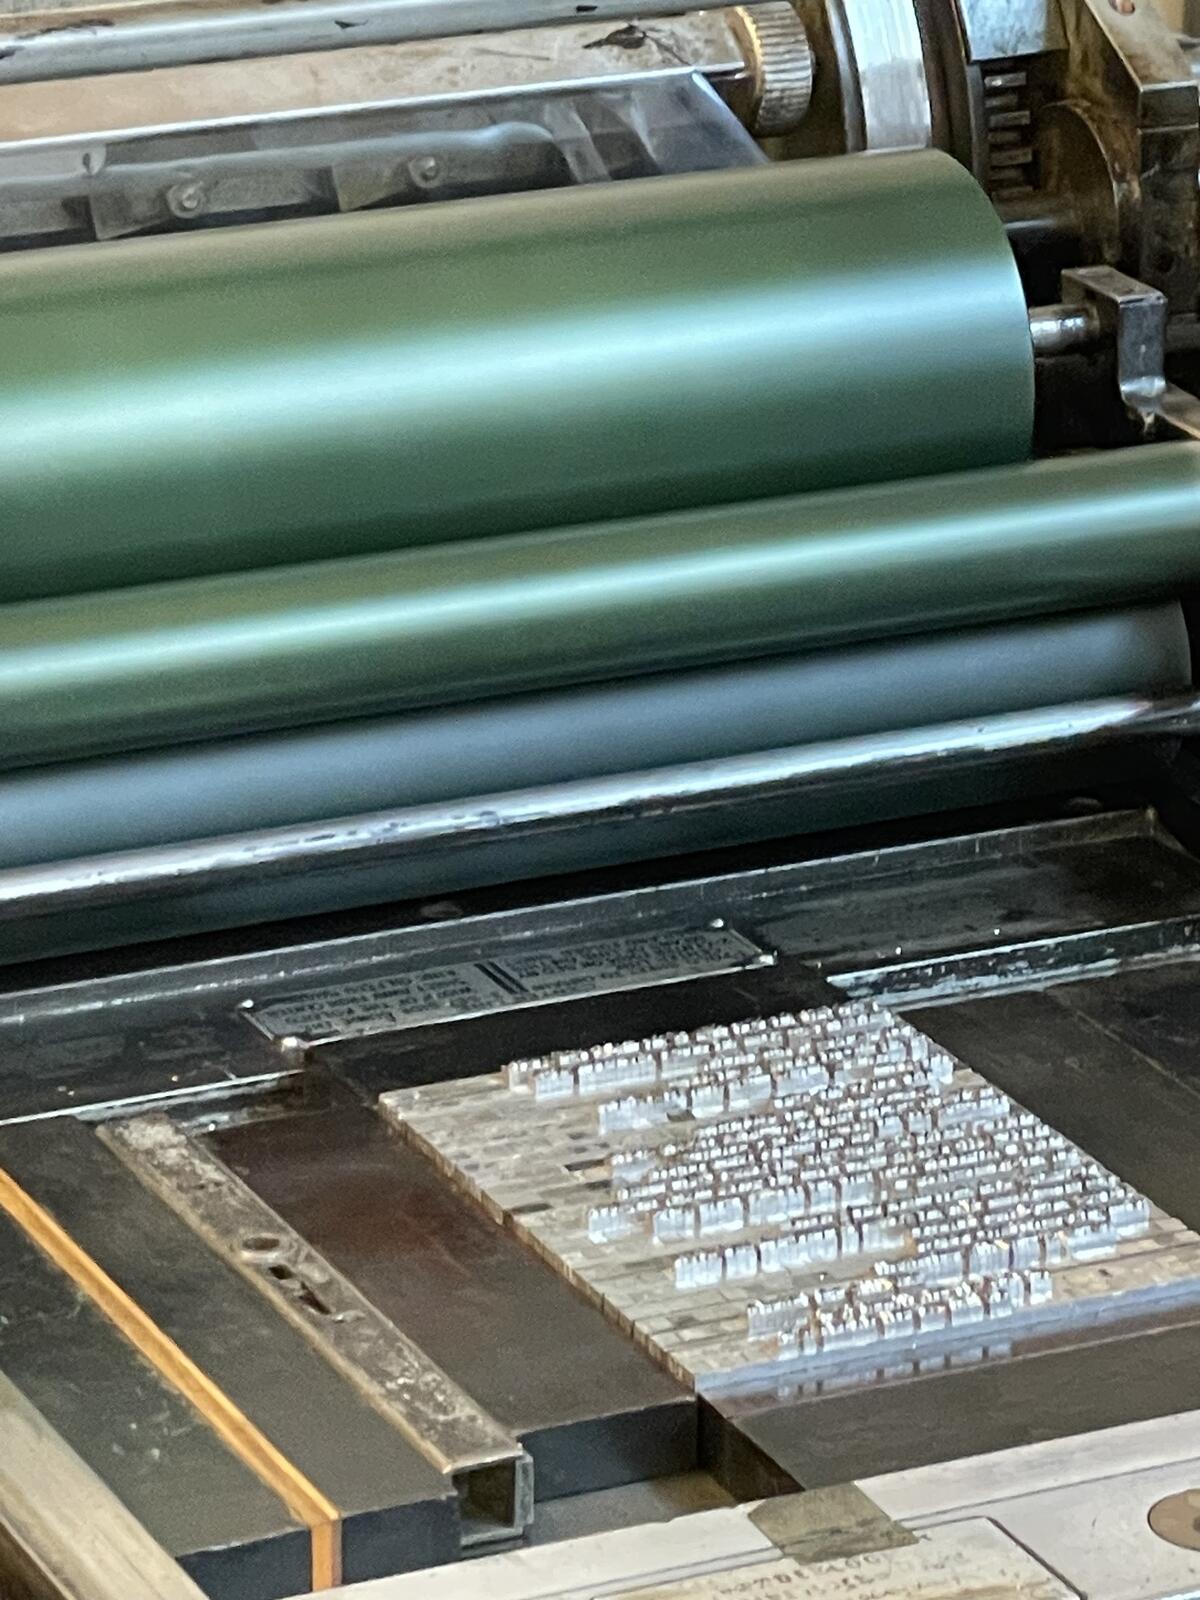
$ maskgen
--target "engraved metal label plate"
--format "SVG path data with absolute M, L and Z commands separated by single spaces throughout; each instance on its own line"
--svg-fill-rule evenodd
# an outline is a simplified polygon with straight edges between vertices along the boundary
M 679 981 L 762 964 L 773 959 L 759 946 L 728 927 L 656 930 L 506 954 L 501 958 L 433 967 L 327 987 L 246 1010 L 242 1013 L 272 1040 L 291 1039 L 307 1047 L 374 1035 L 512 1008 Z

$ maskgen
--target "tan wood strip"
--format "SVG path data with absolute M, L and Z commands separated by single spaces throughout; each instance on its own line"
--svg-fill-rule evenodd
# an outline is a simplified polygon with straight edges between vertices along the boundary
M 189 1401 L 230 1450 L 269 1487 L 309 1531 L 311 1546 L 311 1580 L 314 1591 L 334 1587 L 341 1581 L 341 1517 L 338 1509 L 257 1427 L 213 1381 L 75 1241 L 50 1214 L 7 1173 L 0 1168 L 0 1207 L 31 1241 L 79 1288 L 151 1365 L 159 1375 Z

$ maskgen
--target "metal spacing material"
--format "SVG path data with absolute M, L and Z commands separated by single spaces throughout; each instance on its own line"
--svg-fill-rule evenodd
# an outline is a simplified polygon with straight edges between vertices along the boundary
M 831 11 L 836 11 L 843 25 L 857 85 L 862 118 L 861 141 L 856 147 L 871 151 L 930 146 L 933 142 L 933 114 L 923 44 L 913 0 L 829 0 Z
M 404 861 L 428 863 L 431 855 L 456 864 L 470 851 L 535 838 L 543 834 L 588 836 L 599 827 L 625 827 L 682 808 L 712 812 L 816 790 L 828 794 L 885 778 L 900 780 L 948 774 L 1018 757 L 1066 755 L 1132 738 L 1178 737 L 1200 732 L 1200 692 L 1167 699 L 1121 697 L 812 745 L 692 765 L 326 822 L 0 873 L 0 922 L 18 922 L 37 914 L 110 908 L 235 885 L 239 892 L 318 872 L 395 870 Z
M 517 1538 L 533 1519 L 533 1475 L 531 1459 L 509 1434 L 214 1155 L 160 1113 L 141 1118 L 102 1126 L 100 1136 L 133 1172 L 233 1267 L 251 1282 L 396 1424 L 429 1461 L 457 1484 L 461 1498 L 464 1546 Z
M 11 6 L 0 32 L 0 82 L 6 83 L 142 70 L 149 68 L 420 39 L 441 39 L 464 35 L 577 23 L 582 13 L 606 31 L 619 31 L 619 24 L 647 13 L 637 0 L 594 0 L 583 9 L 573 0 L 351 0 L 344 5 L 332 0 L 315 0 L 303 5 L 279 5 L 270 0 L 196 5 L 194 0 L 135 0 L 90 7 L 71 0 L 63 7 L 46 0 L 40 7 Z M 694 8 L 687 0 L 654 0 L 655 15 L 680 15 Z
M 22 1600 L 201 1600 L 201 1590 L 61 1438 L 7 1377 L 0 1373 L 0 1593 Z
M 463 39 L 417 40 L 222 64 L 209 62 L 85 78 L 66 89 L 60 81 L 6 86 L 0 176 L 46 176 L 48 161 L 64 174 L 85 157 L 93 173 L 104 167 L 104 140 L 144 138 L 180 131 L 338 116 L 390 106 L 456 105 L 534 89 L 542 93 L 700 75 L 716 80 L 733 79 L 745 71 L 744 51 L 724 10 L 653 19 L 615 31 L 593 21 L 550 30 L 528 29 Z M 203 196 L 173 195 L 173 207 L 181 216 L 203 208 Z M 42 167 L 26 170 L 39 151 Z
M 791 0 L 770 0 L 766 3 L 734 8 L 735 27 L 746 42 L 754 84 L 754 102 L 750 127 L 759 138 L 791 133 L 803 120 L 810 106 L 816 63 L 807 32 Z

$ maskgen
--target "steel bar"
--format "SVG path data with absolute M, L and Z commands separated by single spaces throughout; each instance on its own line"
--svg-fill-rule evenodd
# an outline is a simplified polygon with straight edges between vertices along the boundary
M 1181 443 L 599 526 L 62 599 L 0 608 L 0 766 L 12 767 L 439 704 L 823 646 L 1179 595 L 1200 580 L 1200 444 Z
M 980 189 L 948 156 L 931 152 L 793 163 L 366 214 L 8 256 L 0 276 L 0 324 L 7 354 L 0 386 L 0 431 L 6 442 L 5 515 L 21 535 L 0 548 L 0 600 L 89 590 L 474 537 L 1013 461 L 1028 453 L 1033 415 L 1033 363 L 1025 301 L 1003 229 Z
M 1044 620 L 673 674 L 259 737 L 247 737 L 29 770 L 0 778 L 0 869 L 373 811 L 697 761 L 1070 700 L 1182 689 L 1190 680 L 1190 648 L 1180 607 L 1165 606 Z
M 719 81 L 734 78 L 746 70 L 744 54 L 725 12 L 719 9 L 647 22 L 645 46 L 633 50 L 607 40 L 611 30 L 600 24 L 577 24 L 553 30 L 522 30 L 473 38 L 366 45 L 313 55 L 287 54 L 239 63 L 214 62 L 90 77 L 65 87 L 59 82 L 7 86 L 0 136 L 0 178 L 9 167 L 17 183 L 36 154 L 45 170 L 69 146 L 97 167 L 96 145 L 183 131 L 280 123 L 405 105 L 460 105 L 532 89 L 543 93 L 636 83 L 697 72 Z
M 21 8 L 0 30 L 0 83 L 71 77 L 292 52 L 578 23 L 582 9 L 597 23 L 619 24 L 648 13 L 634 0 L 594 0 L 583 9 L 574 0 L 352 0 L 343 5 L 322 0 L 279 4 L 272 0 L 232 4 L 172 3 Z M 657 15 L 680 15 L 694 8 L 688 0 L 655 0 L 650 9 Z
M 6 1594 L 37 1600 L 201 1600 L 201 1590 L 149 1535 L 132 1514 L 69 1447 L 7 1377 L 0 1375 L 0 1586 Z
M 783 803 L 782 832 L 804 826 L 804 808 L 820 797 L 845 796 L 885 781 L 900 786 L 986 769 L 995 772 L 1010 762 L 1081 756 L 1135 739 L 1172 739 L 1200 732 L 1200 693 L 1168 698 L 1122 697 L 788 749 L 688 766 L 341 820 L 0 873 L 0 959 L 17 960 L 37 950 L 110 942 L 376 902 L 626 859 L 632 838 L 646 852 L 679 849 L 679 827 L 717 818 L 726 837 L 765 837 L 753 809 Z

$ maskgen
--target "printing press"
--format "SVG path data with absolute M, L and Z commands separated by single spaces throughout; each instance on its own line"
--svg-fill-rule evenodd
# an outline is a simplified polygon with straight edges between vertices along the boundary
M 1158 1600 L 1200 1592 L 1200 469 L 1200 4 L 1153 0 L 774 0 L 710 9 L 601 0 L 7 0 L 0 35 L 0 1586 L 4 1600 L 258 1600 L 335 1590 L 347 1600 L 563 1600 L 567 1597 Z

